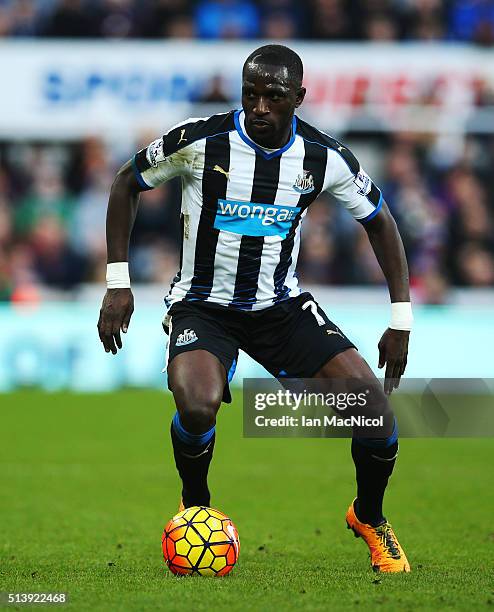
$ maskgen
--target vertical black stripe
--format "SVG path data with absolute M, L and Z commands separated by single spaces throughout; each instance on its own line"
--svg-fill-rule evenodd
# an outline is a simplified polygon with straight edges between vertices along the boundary
M 230 146 L 228 134 L 223 134 L 206 139 L 203 177 L 202 182 L 202 190 L 203 200 L 201 214 L 198 226 L 195 250 L 194 271 L 191 286 L 185 299 L 205 300 L 210 296 L 214 278 L 214 263 L 219 232 L 214 226 L 218 199 L 226 198 L 227 184 L 227 175 L 212 169 L 217 165 L 229 173 L 230 165 Z
M 179 268 L 177 273 L 173 280 L 171 285 L 170 292 L 172 291 L 175 284 L 181 280 L 183 261 L 184 239 L 184 215 L 182 212 L 180 215 L 180 226 L 181 240 L 179 260 Z
M 291 228 L 281 245 L 280 260 L 275 270 L 273 277 L 276 297 L 274 301 L 279 301 L 287 297 L 289 289 L 284 285 L 289 268 L 292 262 L 292 254 L 294 245 L 294 241 L 297 229 L 300 224 L 302 212 L 315 200 L 322 190 L 325 176 L 327 160 L 327 149 L 308 141 L 304 141 L 305 155 L 304 153 L 303 169 L 308 170 L 313 177 L 314 181 L 314 190 L 309 193 L 300 195 L 298 205 L 301 209 L 293 223 Z
M 371 184 L 371 189 L 368 195 L 367 194 L 367 198 L 376 208 L 379 204 L 379 202 L 381 197 L 381 193 L 379 189 L 375 186 L 373 182 Z
M 242 236 L 239 254 L 236 279 L 233 299 L 231 303 L 245 309 L 251 309 L 256 299 L 264 240 L 264 236 Z M 250 202 L 255 203 L 274 204 L 278 187 L 280 168 L 281 155 L 267 161 L 263 156 L 256 152 L 256 158 L 252 189 Z
M 183 260 L 184 238 L 184 216 L 181 212 L 180 219 L 181 243 L 180 249 L 179 268 L 177 273 L 173 279 L 168 293 L 165 299 L 165 304 L 169 307 L 169 298 L 171 294 L 176 283 L 177 283 L 181 280 Z

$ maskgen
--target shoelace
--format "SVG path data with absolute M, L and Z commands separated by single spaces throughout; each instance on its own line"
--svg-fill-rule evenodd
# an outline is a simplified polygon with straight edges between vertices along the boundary
M 388 523 L 383 524 L 383 525 L 376 528 L 376 533 L 381 540 L 383 544 L 389 552 L 392 558 L 396 559 L 400 559 L 401 557 L 397 542 L 391 527 Z

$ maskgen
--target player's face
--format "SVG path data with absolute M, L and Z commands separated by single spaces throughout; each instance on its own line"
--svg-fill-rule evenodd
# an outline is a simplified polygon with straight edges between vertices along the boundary
M 269 148 L 278 148 L 289 142 L 292 118 L 295 110 L 302 103 L 305 93 L 305 88 L 297 87 L 290 78 L 286 67 L 272 66 L 253 63 L 248 63 L 243 73 L 242 94 L 242 104 L 245 115 L 245 127 L 250 138 L 262 146 Z

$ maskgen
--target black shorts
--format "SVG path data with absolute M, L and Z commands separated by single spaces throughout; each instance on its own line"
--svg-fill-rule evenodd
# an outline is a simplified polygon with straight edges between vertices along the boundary
M 235 371 L 239 349 L 243 350 L 275 377 L 281 380 L 285 378 L 312 378 L 326 362 L 340 352 L 355 346 L 335 324 L 331 322 L 310 293 L 306 292 L 260 311 L 242 311 L 210 303 L 181 301 L 173 304 L 168 313 L 167 321 L 169 326 L 164 328 L 169 334 L 166 368 L 176 355 L 192 350 L 203 349 L 215 355 L 225 367 L 227 378 L 223 398 L 226 403 L 231 402 L 229 384 Z

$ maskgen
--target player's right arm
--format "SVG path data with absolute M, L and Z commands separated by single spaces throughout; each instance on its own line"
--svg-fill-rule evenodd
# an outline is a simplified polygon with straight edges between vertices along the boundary
M 130 285 L 130 279 L 128 273 L 129 249 L 130 238 L 138 208 L 140 192 L 154 188 L 176 176 L 190 173 L 193 156 L 193 149 L 187 145 L 186 128 L 176 125 L 164 136 L 154 141 L 147 147 L 139 152 L 120 168 L 111 187 L 106 222 L 107 260 L 107 290 L 103 300 L 97 327 L 100 339 L 106 352 L 116 354 L 118 349 L 122 349 L 121 331 L 126 334 L 134 308 L 134 300 Z
M 106 222 L 107 260 L 108 264 L 124 263 L 128 261 L 129 242 L 139 203 L 139 195 L 143 188 L 138 182 L 131 160 L 121 167 L 117 174 L 112 186 L 109 199 Z M 103 300 L 98 323 L 99 336 L 106 352 L 116 353 L 122 346 L 120 331 L 127 332 L 130 321 L 134 308 L 134 300 L 129 281 L 128 287 L 108 288 Z M 126 285 L 125 279 L 121 284 Z

